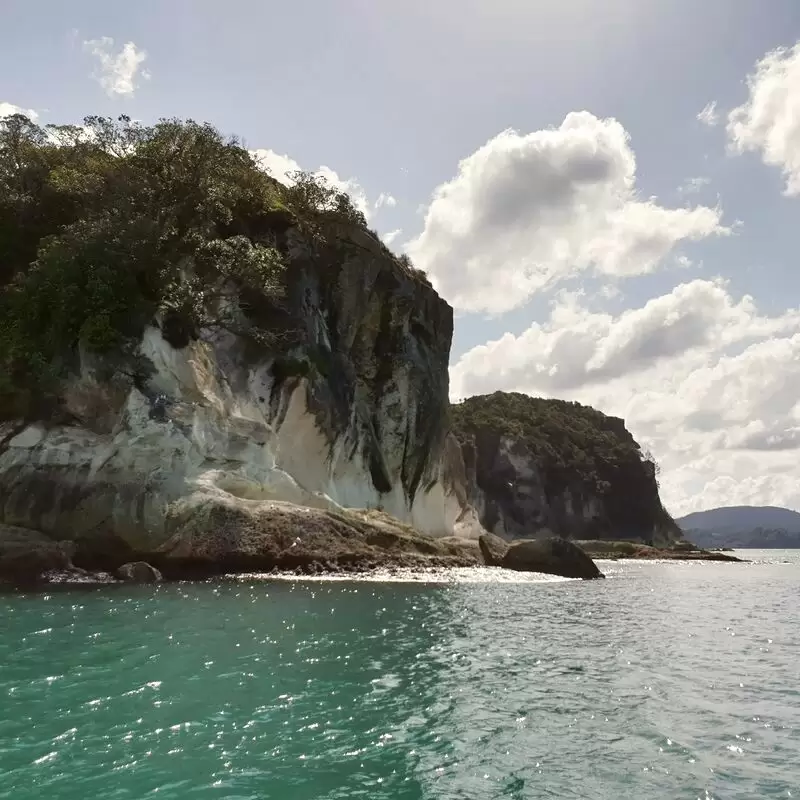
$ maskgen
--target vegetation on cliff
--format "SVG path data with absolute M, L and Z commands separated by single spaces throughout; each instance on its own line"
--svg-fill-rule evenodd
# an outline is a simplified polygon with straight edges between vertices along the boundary
M 492 394 L 473 397 L 451 407 L 453 430 L 461 442 L 483 430 L 514 438 L 534 454 L 542 468 L 555 483 L 561 478 L 565 483 L 580 482 L 602 492 L 626 465 L 632 465 L 655 476 L 657 471 L 655 462 L 643 454 L 639 445 L 619 418 L 608 416 L 590 407 L 565 400 L 537 398 L 519 393 L 496 392 Z
M 59 383 L 79 346 L 98 353 L 123 351 L 137 340 L 143 328 L 160 311 L 177 340 L 191 336 L 201 327 L 235 324 L 226 299 L 232 286 L 255 294 L 255 305 L 278 304 L 285 287 L 290 228 L 300 233 L 306 247 L 323 251 L 353 247 L 352 231 L 369 234 L 364 216 L 345 195 L 311 174 L 297 173 L 291 186 L 283 185 L 264 172 L 238 140 L 225 137 L 208 124 L 167 119 L 149 127 L 129 120 L 88 117 L 81 126 L 38 126 L 21 114 L 0 119 L 0 418 L 45 415 L 58 394 Z M 247 335 L 269 341 L 276 331 L 248 325 Z M 376 250 L 395 259 L 376 237 L 369 236 Z M 398 268 L 408 272 L 414 269 L 398 260 Z
M 575 402 L 531 397 L 520 393 L 496 392 L 490 395 L 476 396 L 451 406 L 452 429 L 462 446 L 477 446 L 478 456 L 496 450 L 501 438 L 508 436 L 522 455 L 530 454 L 539 470 L 546 493 L 551 498 L 567 489 L 587 497 L 597 497 L 604 507 L 604 519 L 598 521 L 597 535 L 646 536 L 656 527 L 676 528 L 661 504 L 657 484 L 658 466 L 649 454 L 645 454 L 621 420 Z M 503 492 L 505 488 L 493 480 L 485 489 L 491 493 Z

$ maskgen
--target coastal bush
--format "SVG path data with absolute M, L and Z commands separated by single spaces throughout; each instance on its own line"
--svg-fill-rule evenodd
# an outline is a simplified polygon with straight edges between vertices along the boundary
M 279 304 L 287 289 L 287 229 L 294 226 L 316 241 L 347 238 L 348 230 L 366 230 L 366 220 L 347 195 L 327 185 L 321 177 L 297 172 L 290 187 L 282 185 L 261 168 L 236 138 L 227 138 L 210 125 L 167 118 L 147 127 L 126 118 L 87 117 L 81 126 L 39 126 L 21 114 L 0 119 L 0 418 L 31 414 L 33 401 L 56 401 L 62 380 L 79 346 L 99 353 L 118 350 L 139 337 L 143 328 L 161 312 L 190 332 L 209 325 L 234 325 L 230 293 L 249 293 L 249 307 Z M 270 343 L 277 337 L 252 322 L 245 327 L 255 341 Z
M 532 397 L 519 393 L 497 392 L 491 395 L 477 396 L 451 406 L 452 431 L 462 443 L 482 434 L 511 437 L 527 448 L 541 465 L 550 489 L 557 492 L 569 484 L 581 484 L 591 491 L 605 496 L 614 486 L 626 484 L 632 487 L 640 481 L 647 483 L 655 477 L 656 464 L 646 456 L 621 420 L 575 402 Z

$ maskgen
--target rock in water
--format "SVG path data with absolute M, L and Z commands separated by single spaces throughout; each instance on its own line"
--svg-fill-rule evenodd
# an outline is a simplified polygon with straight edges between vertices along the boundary
M 479 541 L 480 551 L 486 566 L 501 566 L 509 546 L 508 542 L 493 534 L 488 533 L 480 536 Z
M 116 576 L 121 580 L 133 583 L 157 583 L 162 581 L 162 576 L 159 570 L 144 561 L 137 561 L 124 564 L 116 571 Z
M 544 539 L 519 541 L 511 544 L 501 562 L 502 567 L 519 571 L 541 572 L 571 578 L 591 579 L 604 577 L 593 561 L 580 547 L 569 541 L 558 537 Z
M 56 541 L 38 532 L 18 527 L 0 524 L 0 577 L 15 583 L 26 583 L 41 580 L 48 572 L 59 571 L 69 571 L 73 569 L 71 558 L 74 546 L 71 542 Z

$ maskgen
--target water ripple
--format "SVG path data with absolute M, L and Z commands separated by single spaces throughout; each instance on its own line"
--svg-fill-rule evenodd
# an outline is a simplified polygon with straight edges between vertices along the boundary
M 218 583 L 84 589 L 0 596 L 4 629 L 0 642 L 0 797 L 27 798 L 239 798 L 443 800 L 557 798 L 697 798 L 723 800 L 800 796 L 800 559 L 796 554 L 764 555 L 747 565 L 609 562 L 607 581 L 586 583 L 481 570 L 386 575 L 386 580 L 259 579 L 254 576 Z

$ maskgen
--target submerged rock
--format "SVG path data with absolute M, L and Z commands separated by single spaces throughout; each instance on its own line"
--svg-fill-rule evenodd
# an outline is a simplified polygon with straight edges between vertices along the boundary
M 124 564 L 116 571 L 117 578 L 123 581 L 134 583 L 157 583 L 162 581 L 162 576 L 160 571 L 146 562 L 142 561 L 137 561 Z
M 591 579 L 604 577 L 592 559 L 578 546 L 572 542 L 558 537 L 533 540 L 521 540 L 510 545 L 501 562 L 502 567 L 519 571 L 541 572 L 570 578 Z

